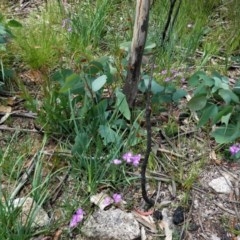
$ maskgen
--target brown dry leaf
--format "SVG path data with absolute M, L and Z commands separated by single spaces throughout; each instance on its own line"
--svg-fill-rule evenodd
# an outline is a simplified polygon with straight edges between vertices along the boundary
M 13 96 L 15 97 L 9 97 L 7 100 L 7 105 L 9 106 L 13 106 L 17 97 Z
M 220 165 L 222 161 L 219 159 L 218 159 L 216 154 L 214 150 L 209 153 L 209 157 L 215 164 Z
M 6 106 L 0 105 L 0 113 L 4 113 L 4 115 L 0 120 L 0 124 L 4 123 L 8 118 L 11 114 L 12 108 L 10 106 Z
M 146 227 L 153 233 L 157 233 L 157 231 L 154 220 L 153 219 L 151 216 L 144 216 L 140 214 L 136 211 L 132 211 L 132 213 L 133 213 L 136 220 L 140 223 Z
M 11 113 L 12 109 L 10 106 L 6 106 L 0 105 L 0 113 Z
M 102 210 L 103 210 L 107 207 L 109 206 L 114 202 L 112 198 L 107 194 L 103 192 L 100 193 L 95 195 L 94 195 L 90 197 L 90 202 L 94 203 L 96 205 Z

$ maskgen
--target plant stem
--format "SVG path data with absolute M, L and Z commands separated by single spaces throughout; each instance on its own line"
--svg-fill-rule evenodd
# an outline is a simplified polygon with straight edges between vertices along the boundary
M 152 75 L 149 80 L 148 88 L 147 92 L 146 111 L 146 120 L 147 138 L 147 146 L 145 155 L 141 170 L 141 180 L 142 196 L 145 201 L 149 206 L 150 207 L 154 205 L 154 201 L 148 197 L 146 189 L 146 170 L 150 153 L 151 151 L 151 134 L 152 136 L 151 129 L 151 89 Z M 153 64 L 154 66 L 154 63 Z

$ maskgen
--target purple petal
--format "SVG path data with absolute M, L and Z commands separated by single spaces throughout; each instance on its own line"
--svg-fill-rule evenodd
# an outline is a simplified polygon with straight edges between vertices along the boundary
M 83 219 L 84 211 L 82 209 L 78 209 L 72 217 L 69 225 L 70 228 L 75 228 Z
M 112 199 L 110 197 L 106 197 L 104 200 L 104 204 L 107 206 L 111 204 L 112 203 Z
M 122 199 L 121 194 L 119 194 L 115 193 L 114 195 L 113 193 L 113 199 L 115 203 L 118 203 L 122 201 Z
M 133 156 L 131 152 L 129 152 L 125 153 L 122 157 L 124 161 L 125 160 L 127 163 L 131 163 L 132 161 L 132 156 Z
M 122 163 L 122 161 L 118 159 L 114 159 L 112 162 L 113 164 L 118 165 Z
M 165 82 L 171 81 L 171 78 L 169 77 L 168 76 L 165 80 Z

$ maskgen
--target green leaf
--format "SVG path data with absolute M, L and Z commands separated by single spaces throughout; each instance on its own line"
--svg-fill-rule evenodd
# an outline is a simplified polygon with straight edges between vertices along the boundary
M 9 27 L 22 27 L 22 24 L 19 22 L 13 19 L 11 20 L 9 20 L 7 24 Z
M 152 43 L 148 42 L 145 44 L 144 50 L 144 54 L 148 54 L 152 53 L 154 48 L 156 47 L 156 43 Z
M 228 104 L 232 101 L 236 102 L 234 103 L 239 103 L 239 99 L 237 95 L 230 90 L 228 89 L 220 89 L 218 92 L 218 93 L 222 98 L 225 102 L 227 104 Z
M 193 111 L 198 111 L 202 109 L 206 106 L 207 102 L 207 96 L 204 94 L 200 94 L 202 95 L 193 96 L 187 104 L 188 107 Z
M 214 82 L 214 87 L 213 87 L 211 92 L 214 93 L 219 89 L 223 89 L 228 90 L 229 88 L 229 86 L 227 82 L 221 78 L 215 76 L 214 78 L 213 76 Z
M 207 75 L 206 73 L 202 71 L 199 71 L 197 72 L 191 76 L 188 82 L 189 85 L 194 87 L 198 86 L 203 83 L 204 83 L 205 86 L 207 86 L 211 87 L 214 83 L 213 79 L 208 76 Z
M 75 154 L 81 154 L 87 150 L 90 142 L 89 139 L 89 137 L 86 132 L 79 132 L 75 138 L 75 142 L 72 148 L 72 153 Z
M 138 89 L 142 92 L 146 92 L 147 91 L 150 79 L 151 78 L 147 75 L 145 75 L 144 74 L 143 79 L 138 85 Z M 160 85 L 153 79 L 152 78 L 151 85 L 151 90 L 153 94 L 156 94 L 164 91 L 164 87 Z
M 106 82 L 107 76 L 105 75 L 103 75 L 99 77 L 92 82 L 92 90 L 95 92 L 99 91 L 105 84 Z
M 84 69 L 83 69 L 85 73 L 91 75 L 95 75 L 100 72 L 103 71 L 103 66 L 101 62 L 97 61 L 94 61 L 90 62 L 88 66 L 84 67 Z
M 116 103 L 116 107 L 124 117 L 128 120 L 130 120 L 131 116 L 131 114 L 126 98 L 126 96 L 118 89 L 117 88 L 115 92 L 117 100 Z
M 183 89 L 180 89 L 176 90 L 173 94 L 172 99 L 174 102 L 178 102 L 179 100 L 187 95 L 187 92 Z
M 235 84 L 233 88 L 233 92 L 239 95 L 240 95 L 240 80 L 238 80 Z
M 223 116 L 227 115 L 233 111 L 233 107 L 230 105 L 226 105 L 228 106 L 223 106 L 225 107 L 221 108 L 217 115 L 216 114 L 214 118 L 213 116 L 213 124 L 215 124 L 220 121 L 220 120 Z
M 76 85 L 77 84 L 81 81 L 80 76 L 77 74 L 74 73 L 70 75 L 71 76 L 66 77 L 65 83 L 64 84 L 60 90 L 61 93 L 64 93 L 68 91 L 68 90 L 72 90 Z
M 222 144 L 233 142 L 235 140 L 240 137 L 240 131 L 239 124 L 240 126 L 239 122 L 237 125 L 230 124 L 226 127 L 221 126 L 216 128 L 211 134 L 215 139 L 217 143 Z
M 129 41 L 127 42 L 121 43 L 120 45 L 120 49 L 125 51 L 128 52 L 130 51 L 131 43 L 131 41 Z
M 225 124 L 227 127 L 229 122 L 229 121 L 232 114 L 233 113 L 230 113 L 226 115 L 221 118 L 221 122 Z
M 105 146 L 109 144 L 109 143 L 113 143 L 117 144 L 119 142 L 120 138 L 120 136 L 112 129 L 111 129 L 109 125 L 100 125 L 99 127 L 99 131 L 100 135 L 103 139 L 104 143 Z
M 215 105 L 213 104 L 206 107 L 206 108 L 201 111 L 203 112 L 200 119 L 198 123 L 198 127 L 200 127 L 207 123 L 208 121 L 209 120 L 218 113 L 218 107 Z

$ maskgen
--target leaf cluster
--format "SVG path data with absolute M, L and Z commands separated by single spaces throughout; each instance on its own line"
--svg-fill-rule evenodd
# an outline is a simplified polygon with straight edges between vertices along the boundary
M 234 141 L 240 137 L 240 119 L 239 115 L 240 105 L 240 80 L 236 81 L 233 87 L 230 86 L 230 83 L 228 78 L 219 74 L 215 72 L 209 77 L 205 72 L 199 71 L 194 74 L 189 80 L 188 83 L 190 87 L 194 88 L 193 95 L 192 99 L 188 102 L 188 106 L 192 111 L 196 111 L 200 118 L 198 123 L 198 127 L 202 127 L 208 123 L 213 127 L 211 134 L 215 139 L 219 143 L 229 143 Z
M 69 69 L 62 69 L 54 74 L 52 78 L 59 84 L 59 93 L 58 97 L 63 104 L 67 103 L 70 107 L 69 117 L 70 121 L 70 126 L 73 127 L 72 131 L 75 136 L 74 144 L 72 150 L 75 153 L 81 154 L 86 153 L 87 149 L 91 149 L 97 145 L 100 144 L 106 147 L 110 145 L 120 146 L 124 139 L 124 135 L 129 134 L 130 127 L 131 115 L 129 107 L 125 96 L 119 88 L 115 88 L 114 85 L 117 71 L 109 57 L 103 57 L 90 62 L 83 67 L 81 73 L 76 73 Z M 135 127 L 137 128 L 137 123 L 135 123 Z M 135 144 L 133 140 L 131 144 Z

